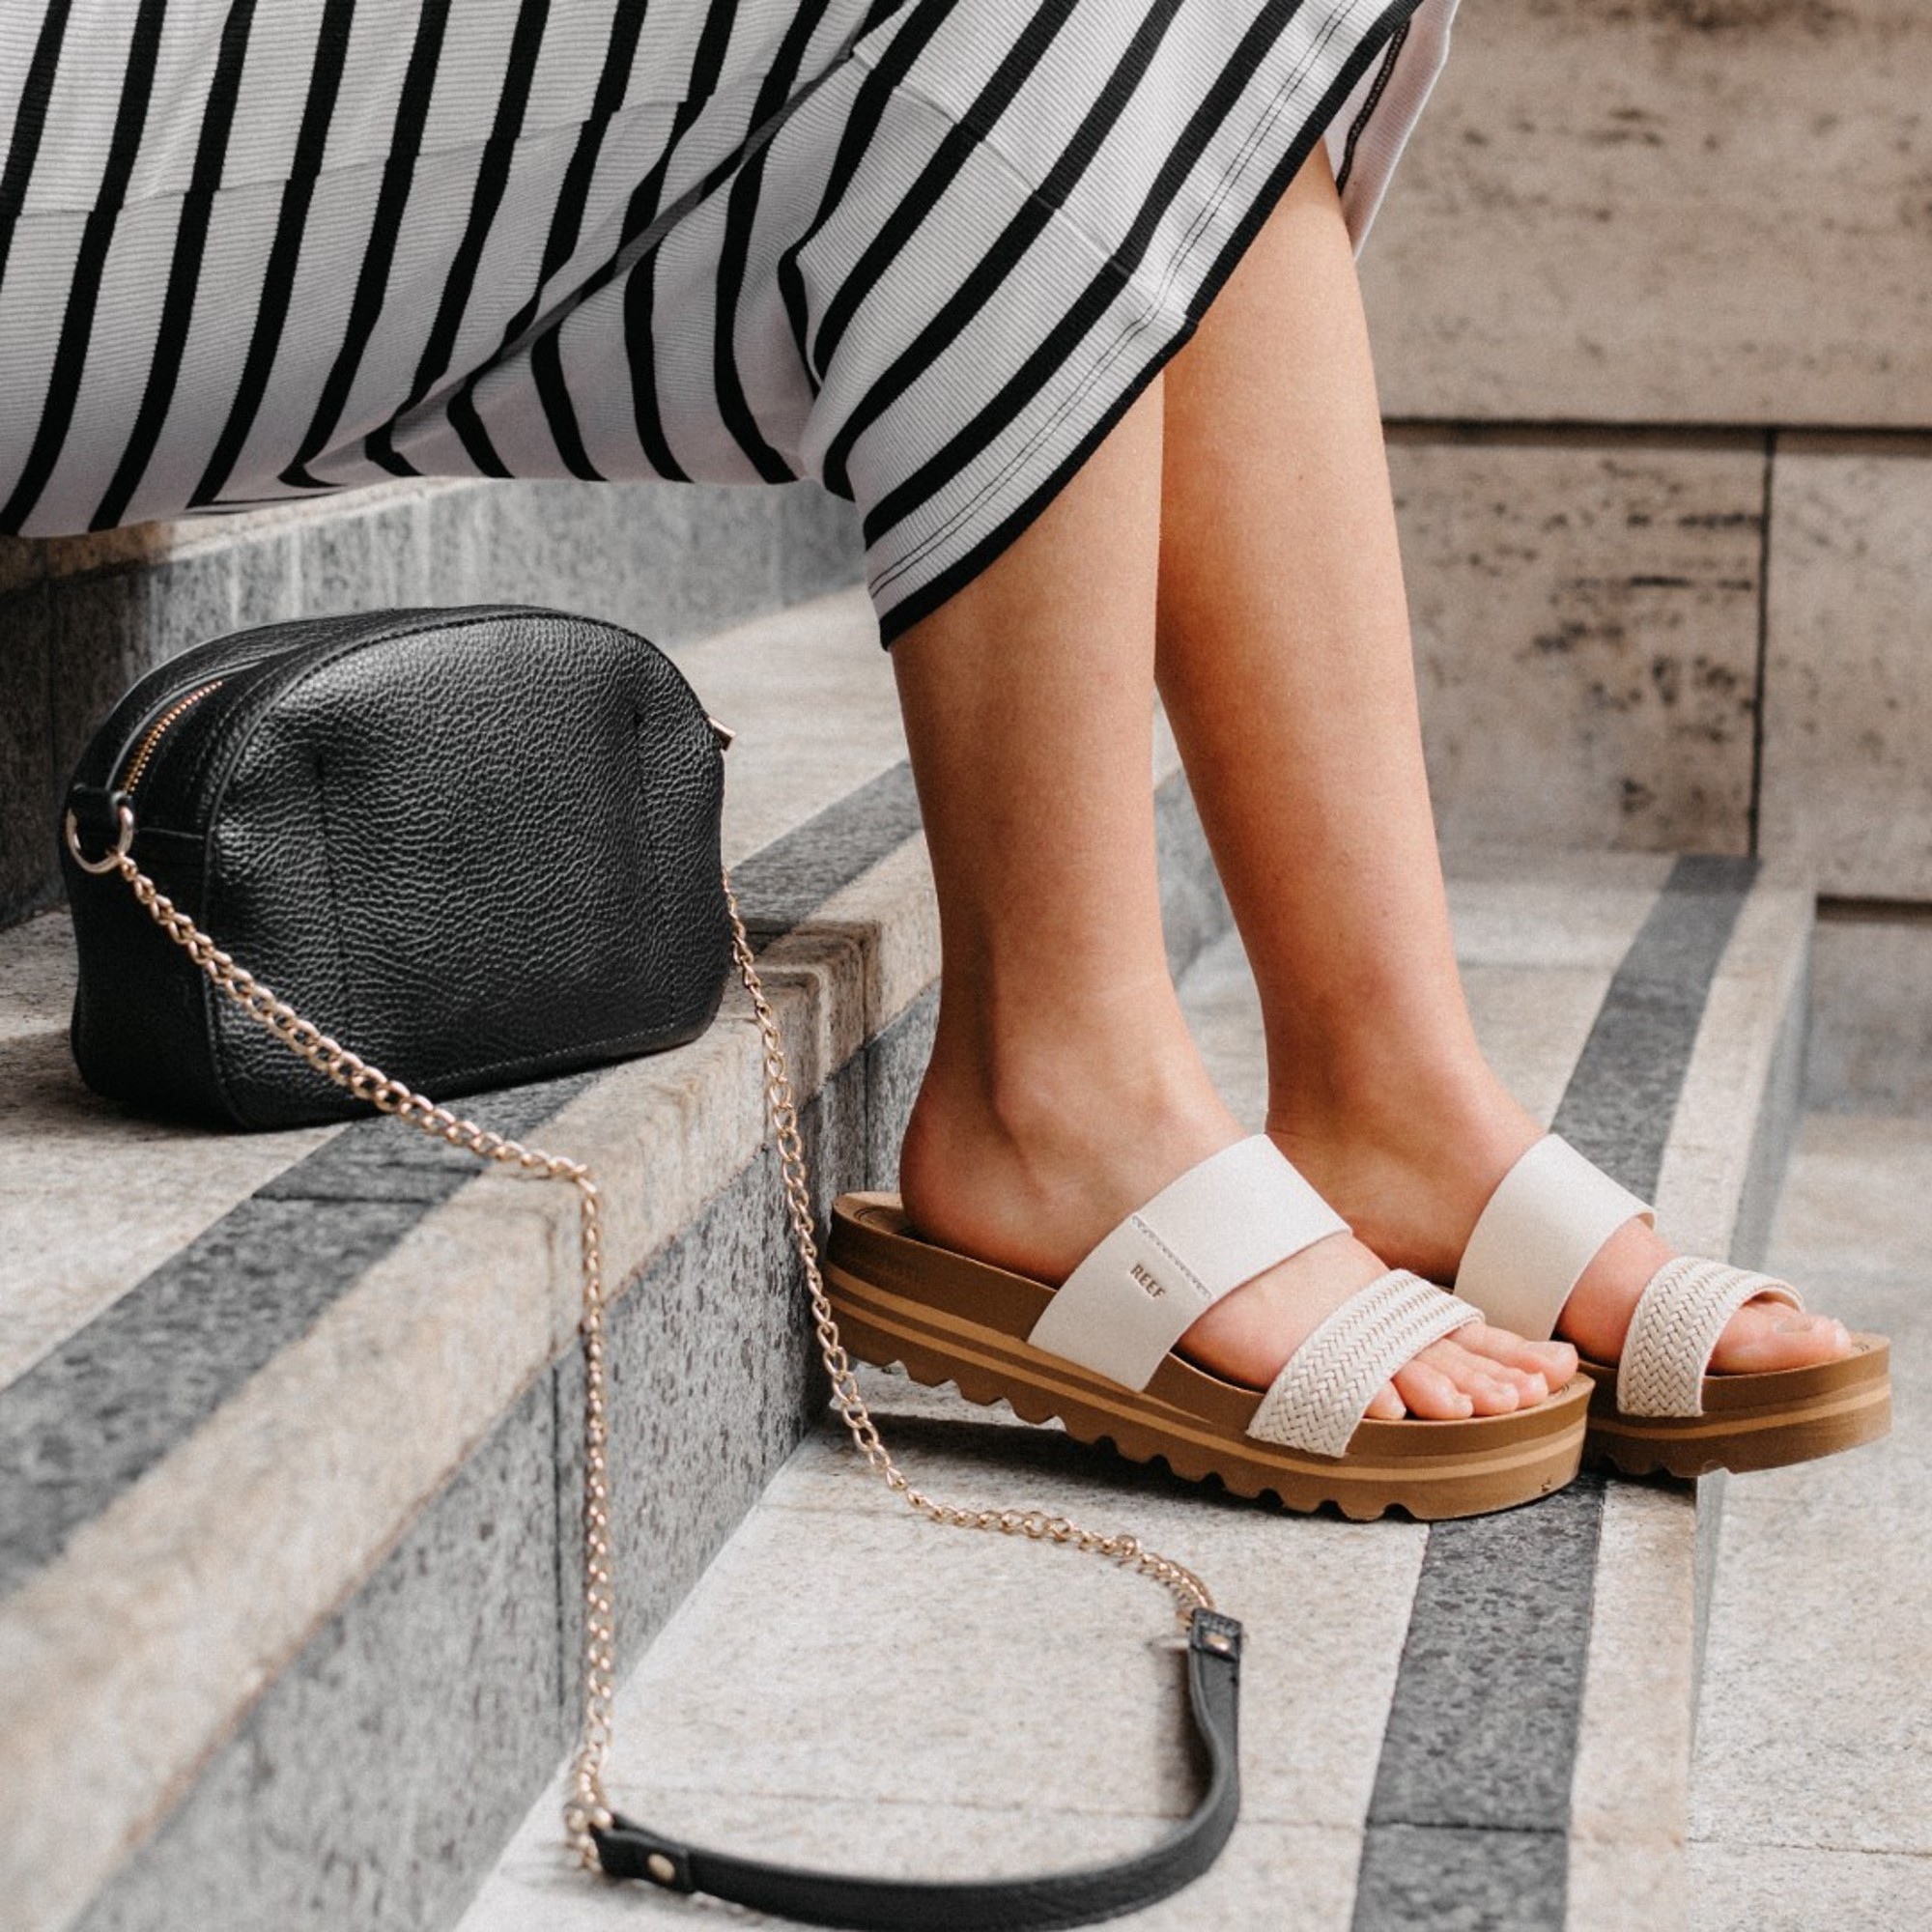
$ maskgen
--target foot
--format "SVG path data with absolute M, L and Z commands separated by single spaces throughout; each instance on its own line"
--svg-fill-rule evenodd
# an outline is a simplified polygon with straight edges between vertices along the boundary
M 950 1080 L 936 1056 L 912 1116 L 900 1156 L 899 1189 L 911 1223 L 927 1238 L 994 1264 L 1057 1285 L 1125 1216 L 1187 1169 L 1242 1137 L 1244 1131 L 1221 1104 L 1205 1075 L 1183 1068 L 1115 1065 L 1054 1094 L 987 1105 L 971 1079 Z M 1230 1380 L 1258 1389 L 1268 1387 L 1295 1349 L 1326 1316 L 1389 1266 L 1361 1241 L 1340 1234 L 1273 1267 L 1222 1299 L 1186 1332 L 1179 1347 L 1189 1360 Z M 1505 1413 L 1542 1402 L 1576 1374 L 1576 1351 L 1566 1344 L 1531 1344 L 1494 1327 L 1477 1324 L 1422 1350 L 1377 1394 L 1366 1414 L 1389 1421 L 1409 1414 L 1438 1421 Z
M 1345 1121 L 1313 1119 L 1278 1104 L 1270 1113 L 1267 1131 L 1282 1150 L 1388 1263 L 1450 1285 L 1481 1210 L 1509 1169 L 1545 1131 L 1483 1068 L 1462 1081 L 1416 1083 L 1399 1108 L 1359 1108 Z M 1590 1359 L 1616 1364 L 1639 1297 L 1654 1272 L 1679 1251 L 1642 1221 L 1631 1221 L 1598 1252 L 1566 1302 L 1555 1332 Z M 1725 1328 L 1711 1363 L 1720 1373 L 1771 1372 L 1829 1362 L 1851 1353 L 1852 1343 L 1842 1322 L 1761 1298 L 1744 1306 Z M 1425 1108 L 1415 1098 L 1424 1090 L 1435 1097 Z

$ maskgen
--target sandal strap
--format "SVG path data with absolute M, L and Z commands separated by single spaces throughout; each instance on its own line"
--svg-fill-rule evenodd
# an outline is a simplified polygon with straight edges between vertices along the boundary
M 1392 1375 L 1429 1344 L 1484 1319 L 1479 1310 L 1406 1270 L 1393 1270 L 1378 1278 L 1340 1306 L 1300 1344 L 1261 1401 L 1247 1428 L 1250 1436 L 1326 1456 L 1342 1457 L 1370 1402 Z
M 1660 1417 L 1690 1417 L 1703 1414 L 1702 1385 L 1713 1353 L 1730 1318 L 1748 1301 L 1766 1294 L 1802 1310 L 1803 1301 L 1789 1284 L 1720 1262 L 1684 1256 L 1664 1264 L 1650 1279 L 1635 1308 L 1624 1345 L 1617 1378 L 1617 1407 L 1627 1414 Z
M 1264 1133 L 1239 1141 L 1193 1167 L 1125 1219 L 1096 1245 L 1054 1294 L 1028 1338 L 1032 1346 L 1067 1359 L 1137 1391 L 1144 1389 L 1175 1344 L 1207 1308 L 1256 1275 L 1348 1226 Z
M 1456 1293 L 1482 1310 L 1487 1321 L 1533 1340 L 1549 1339 L 1572 1290 L 1603 1244 L 1623 1226 L 1637 1217 L 1654 1226 L 1654 1210 L 1555 1134 L 1547 1135 L 1520 1156 L 1491 1196 L 1467 1242 L 1455 1284 Z

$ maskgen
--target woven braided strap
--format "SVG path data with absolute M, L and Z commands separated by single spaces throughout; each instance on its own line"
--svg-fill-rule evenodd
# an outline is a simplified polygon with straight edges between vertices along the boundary
M 1638 1302 L 1625 1341 L 1617 1382 L 1617 1405 L 1626 1414 L 1684 1418 L 1702 1414 L 1702 1384 L 1714 1350 L 1732 1316 L 1748 1301 L 1765 1294 L 1802 1310 L 1802 1300 L 1788 1284 L 1717 1261 L 1687 1257 L 1668 1262 L 1653 1275 Z
M 1431 1343 L 1483 1319 L 1480 1311 L 1406 1270 L 1393 1270 L 1378 1278 L 1340 1306 L 1302 1342 L 1262 1400 L 1246 1431 L 1252 1436 L 1325 1456 L 1342 1457 L 1370 1402 L 1394 1373 Z

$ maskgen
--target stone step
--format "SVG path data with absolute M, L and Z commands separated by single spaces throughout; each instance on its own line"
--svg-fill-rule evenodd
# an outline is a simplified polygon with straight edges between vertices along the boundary
M 127 1118 L 81 1089 L 65 1047 L 73 963 L 65 914 L 46 912 L 0 939 L 0 1886 L 8 1927 L 422 1932 L 453 1922 L 565 1747 L 576 1722 L 579 1292 L 569 1191 L 495 1173 L 384 1120 L 272 1136 L 217 1136 Z M 604 1185 L 611 1310 L 613 1509 L 625 1662 L 637 1657 L 805 1434 L 820 1397 L 762 1122 L 759 1044 L 740 992 L 702 1039 L 675 1052 L 466 1104 L 488 1123 L 590 1161 Z M 724 846 L 788 1042 L 818 1193 L 886 1183 L 936 1014 L 937 923 L 891 675 L 864 593 L 853 589 L 673 650 L 709 709 L 739 732 L 728 757 Z M 1179 972 L 1227 923 L 1169 737 L 1154 757 L 1170 948 Z
M 1170 1932 L 1386 1932 L 1386 1928 L 1668 1928 L 1686 1923 L 1688 1791 L 1705 1573 L 1720 1489 L 1583 1478 L 1556 1498 L 1498 1517 L 1440 1525 L 1292 1518 L 1189 1486 L 887 1373 L 865 1378 L 886 1440 L 920 1487 L 946 1500 L 1038 1507 L 1136 1535 L 1198 1570 L 1246 1626 L 1243 1822 L 1210 1876 L 1131 1922 Z M 678 1837 L 810 1865 L 941 1878 L 1009 1874 L 1116 1856 L 1151 1842 L 1190 1800 L 1166 1598 L 1135 1578 L 1057 1548 L 939 1530 L 895 1501 L 825 1418 L 784 1466 L 620 1690 L 611 1790 L 624 1811 Z M 1811 895 L 1736 862 L 1601 858 L 1462 865 L 1451 880 L 1459 949 L 1485 1047 L 1528 1105 L 1657 1201 L 1668 1226 L 1706 1251 L 1757 1257 L 1797 1112 Z M 689 1903 L 592 1882 L 571 1868 L 561 1842 L 559 1772 L 461 1921 L 460 1932 L 599 1932 L 691 1923 Z M 1182 981 L 1187 1008 L 1224 1091 L 1251 1124 L 1264 1114 L 1260 1010 L 1236 941 L 1227 936 L 1204 950 Z
M 1769 1264 L 1854 1327 L 1890 1337 L 1895 1420 L 1891 1438 L 1851 1455 L 1731 1479 L 1714 1584 L 1691 1788 L 1691 1906 L 1697 1932 L 1793 1932 L 1813 1927 L 1880 1932 L 1932 1922 L 1932 1574 L 1924 1532 L 1926 1482 L 1932 1471 L 1932 1306 L 1925 1293 L 1926 1254 L 1932 1243 L 1932 1115 L 1808 1112 L 1775 1222 Z

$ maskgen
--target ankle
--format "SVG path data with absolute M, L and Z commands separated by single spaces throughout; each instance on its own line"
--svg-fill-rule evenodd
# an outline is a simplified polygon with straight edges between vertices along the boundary
M 1183 1030 L 1179 1044 L 1163 1041 L 1151 1015 L 1148 1026 L 1129 1035 L 1062 1037 L 1022 1057 L 942 1029 L 900 1146 L 898 1188 L 913 1225 L 928 1237 L 1026 1272 L 1059 1278 L 1123 1215 L 1199 1159 L 1238 1138 L 1241 1130 L 1216 1094 Z
M 1122 1106 L 1132 1120 L 1155 1126 L 1219 1107 L 1165 969 L 1156 975 L 1094 979 L 1052 999 L 1037 991 L 1022 999 L 998 997 L 998 989 L 981 982 L 953 995 L 942 989 L 940 1015 L 916 1111 L 958 1133 L 1018 1149 L 1057 1144 L 1085 1130 L 1117 1131 Z
M 1370 1151 L 1433 1167 L 1446 1158 L 1483 1172 L 1514 1160 L 1534 1138 L 1536 1124 L 1475 1049 L 1398 1048 L 1392 1045 L 1379 1053 L 1354 1056 L 1347 1065 L 1332 1056 L 1287 1062 L 1271 1054 L 1267 1128 L 1282 1144 Z
M 1112 1160 L 1123 1143 L 1136 1142 L 1156 1150 L 1219 1137 L 1233 1122 L 1204 1072 L 1177 1056 L 1164 1059 L 1139 1054 L 1083 1054 L 1065 1044 L 1028 1064 L 994 1066 L 935 1053 L 913 1105 L 900 1162 L 927 1175 L 937 1165 L 996 1163 L 1010 1170 L 1051 1176 Z
M 1266 1128 L 1277 1144 L 1367 1242 L 1391 1263 L 1438 1281 L 1451 1281 L 1474 1224 L 1503 1175 L 1543 1130 L 1479 1058 L 1438 1061 L 1431 1067 L 1412 1061 L 1402 1074 L 1348 1086 L 1272 1082 Z

